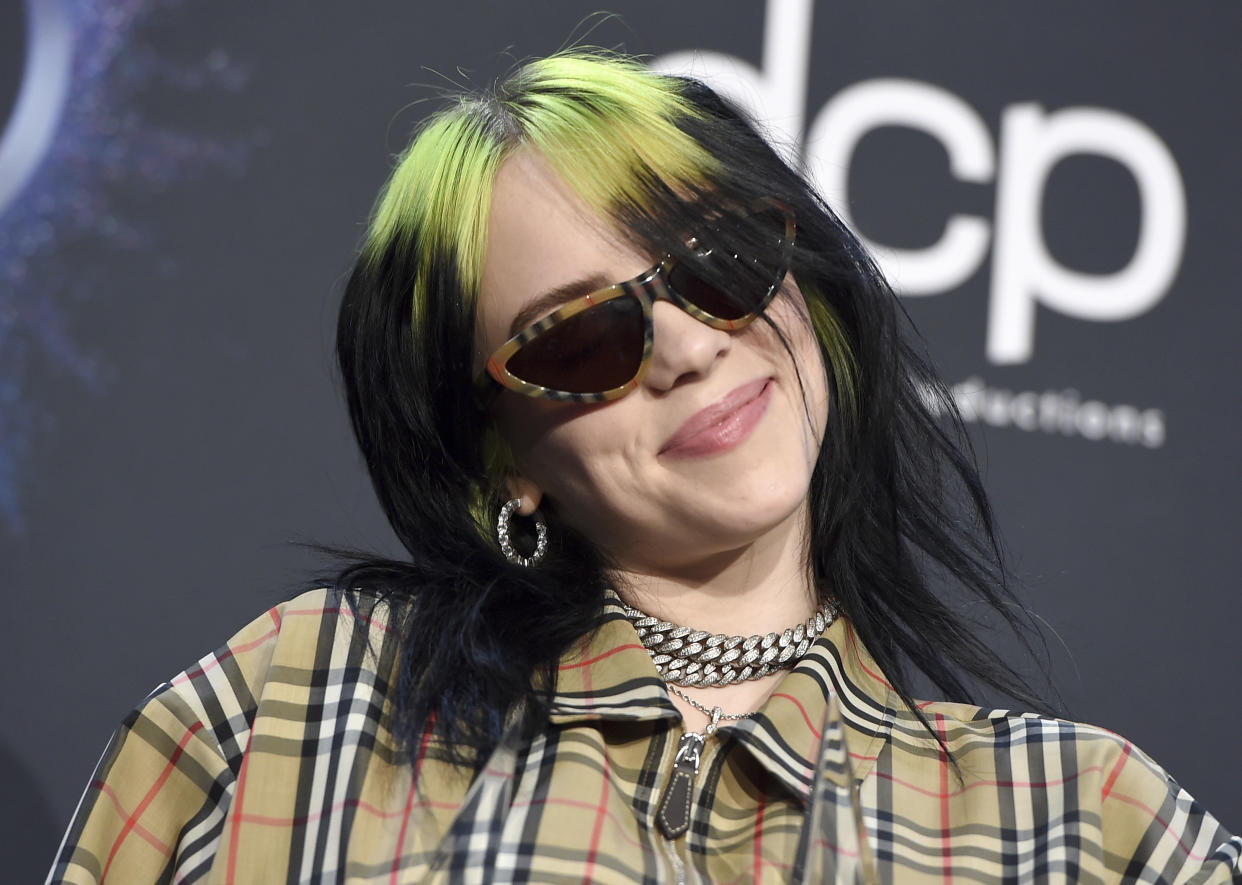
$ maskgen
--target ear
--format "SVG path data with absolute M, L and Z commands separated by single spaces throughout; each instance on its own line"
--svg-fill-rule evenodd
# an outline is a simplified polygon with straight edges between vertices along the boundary
M 528 516 L 536 510 L 541 502 L 543 493 L 542 489 L 530 479 L 518 476 L 511 476 L 504 481 L 506 492 L 510 498 L 521 498 L 522 502 L 517 511 L 519 515 Z

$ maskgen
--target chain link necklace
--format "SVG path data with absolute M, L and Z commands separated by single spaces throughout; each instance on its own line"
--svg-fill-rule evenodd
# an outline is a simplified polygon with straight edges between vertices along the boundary
M 671 685 L 702 688 L 727 685 L 762 678 L 784 669 L 792 668 L 824 629 L 837 618 L 838 610 L 827 601 L 804 623 L 786 629 L 781 633 L 756 634 L 749 636 L 717 634 L 678 625 L 647 615 L 616 597 L 627 618 L 634 627 L 662 678 Z
M 721 720 L 741 721 L 754 713 L 725 713 L 720 706 L 708 707 L 689 696 L 675 686 L 700 687 L 724 686 L 761 678 L 784 669 L 792 668 L 806 652 L 816 637 L 837 617 L 838 609 L 826 602 L 804 623 L 777 633 L 747 636 L 728 636 L 676 625 L 645 614 L 629 605 L 611 592 L 638 634 L 669 691 L 708 717 L 710 721 L 703 733 L 687 731 L 680 739 L 670 780 L 657 809 L 657 824 L 667 839 L 676 840 L 688 830 L 694 785 L 706 739 L 716 732 Z

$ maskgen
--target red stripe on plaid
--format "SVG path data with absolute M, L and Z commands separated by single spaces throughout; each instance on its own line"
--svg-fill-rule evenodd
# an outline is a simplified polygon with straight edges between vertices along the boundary
M 397 883 L 400 869 L 400 863 L 409 823 L 412 809 L 415 801 L 417 780 L 412 778 L 406 804 L 402 814 L 402 822 L 393 858 L 389 879 L 390 885 Z
M 564 797 L 547 797 L 539 799 L 515 801 L 510 808 L 517 809 L 524 809 L 536 806 L 556 805 L 587 810 L 594 810 L 598 808 L 597 804 L 582 800 L 575 800 Z M 619 836 L 628 844 L 642 850 L 649 855 L 654 853 L 651 847 L 637 840 L 626 831 L 625 827 L 627 823 L 633 826 L 637 826 L 636 820 L 632 814 L 620 816 L 606 811 L 606 817 L 614 826 Z
M 892 690 L 892 685 L 881 675 L 866 665 L 864 655 L 860 652 L 857 638 L 852 623 L 846 621 L 846 627 L 847 633 L 852 651 L 860 667 L 877 682 L 885 686 L 887 689 Z
M 203 728 L 203 723 L 197 722 L 186 730 L 164 767 L 159 776 L 129 817 L 113 844 L 100 878 L 101 885 L 106 880 L 109 869 L 124 841 L 137 825 L 137 821 L 159 792 L 170 776 L 188 743 L 198 731 Z
M 390 883 L 396 883 L 400 865 L 400 861 L 412 810 L 416 796 L 418 780 L 424 763 L 434 727 L 435 713 L 433 712 L 424 726 L 423 733 L 411 778 L 410 789 L 403 815 L 402 823 L 390 873 Z
M 147 829 L 139 824 L 135 823 L 134 833 L 145 840 L 165 856 L 171 855 L 172 851 L 171 847 L 159 839 Z M 128 817 L 131 812 L 123 807 L 111 786 L 98 781 L 93 781 L 91 786 L 101 792 L 109 798 L 121 817 Z
M 275 816 L 247 813 L 240 815 L 245 823 L 273 827 L 296 827 L 318 822 L 323 817 L 334 814 L 346 808 L 353 808 L 366 812 L 375 817 L 382 819 L 395 818 L 404 814 L 404 810 L 385 811 L 370 803 L 355 799 L 340 800 L 330 806 L 310 814 L 299 816 Z M 446 809 L 455 809 L 460 807 L 460 803 L 443 802 L 421 804 Z
M 178 675 L 170 683 L 174 685 L 180 685 L 213 669 L 229 658 L 256 648 L 279 634 L 282 624 L 278 609 L 274 607 L 267 612 L 275 624 L 274 628 L 256 639 L 250 642 L 235 646 L 230 646 L 221 654 L 213 656 L 206 666 L 195 666 Z
M 603 760 L 603 771 L 601 779 L 603 783 L 603 789 L 596 806 L 597 816 L 593 829 L 591 843 L 586 861 L 586 868 L 583 881 L 589 882 L 595 865 L 602 826 L 601 814 L 606 814 L 606 805 L 609 765 L 608 756 L 604 753 Z M 583 692 L 589 703 L 594 701 L 592 673 L 590 669 L 585 669 L 582 675 L 583 687 Z M 579 666 L 585 666 L 617 652 L 620 648 L 610 651 L 592 660 L 584 660 Z
M 559 671 L 566 671 L 585 667 L 612 656 L 622 651 L 629 649 L 634 649 L 645 650 L 643 645 L 635 643 L 631 643 L 613 648 L 593 658 L 569 664 L 561 664 L 558 668 Z
M 597 812 L 586 862 L 583 879 L 584 885 L 591 882 L 598 853 L 604 822 L 607 816 L 607 803 L 609 788 L 610 768 L 608 754 L 602 756 L 603 768 L 601 775 L 602 787 L 597 805 Z
M 590 669 L 584 669 L 582 676 L 583 697 L 588 705 L 593 705 L 596 700 L 593 687 L 593 675 Z M 623 646 L 612 650 L 591 660 L 584 660 L 581 665 L 571 665 L 585 667 L 590 664 L 616 653 L 627 646 Z
M 759 793 L 759 799 L 754 828 L 753 851 L 753 863 L 752 872 L 755 883 L 761 881 L 761 871 L 763 866 L 762 853 L 762 827 L 766 805 L 766 794 L 764 790 L 767 775 L 761 770 L 755 786 Z
M 782 692 L 776 692 L 771 696 L 786 699 L 794 704 L 801 714 L 807 727 L 810 729 L 817 739 L 822 738 L 822 732 L 812 722 L 805 708 L 796 698 L 789 694 Z
M 1159 816 L 1158 812 L 1139 800 L 1118 792 L 1110 797 L 1142 810 L 1176 839 L 1178 845 L 1189 859 L 1199 862 L 1206 860 L 1209 855 L 1202 855 L 1194 853 L 1177 832 L 1173 830 L 1171 823 Z
M 226 867 L 226 884 L 231 885 L 235 881 L 240 833 L 240 828 L 242 820 L 243 795 L 251 757 L 249 744 L 253 737 L 253 730 L 248 740 L 241 767 L 238 777 L 236 793 L 231 811 L 234 815 L 230 829 L 229 854 Z
M 813 841 L 814 845 L 822 849 L 827 848 L 833 853 L 840 854 L 847 857 L 856 858 L 860 857 L 860 851 L 847 848 L 839 845 L 821 837 Z
M 1102 801 L 1107 799 L 1114 785 L 1131 754 L 1132 749 L 1132 745 L 1127 740 L 1124 745 L 1122 754 L 1119 758 L 1106 781 L 1101 791 L 1101 799 Z
M 219 666 L 226 660 L 237 655 L 251 650 L 263 644 L 279 633 L 279 626 L 252 641 L 227 648 L 223 653 L 216 655 L 204 666 L 196 665 L 180 674 L 171 681 L 171 685 L 180 685 L 193 679 L 203 675 Z
M 346 603 L 336 607 L 330 607 L 303 609 L 290 609 L 285 612 L 285 616 L 316 616 L 321 617 L 327 614 L 334 613 L 340 615 L 344 615 L 362 623 L 369 627 L 375 627 L 386 633 L 392 633 L 392 629 L 389 625 L 380 622 L 376 619 L 371 617 L 357 617 Z
M 945 883 L 952 882 L 952 877 L 950 813 L 948 790 L 948 759 L 943 744 L 939 747 L 940 765 L 940 793 L 941 797 L 940 810 L 941 852 Z M 943 743 L 946 739 L 946 732 L 943 714 L 935 714 L 936 724 L 938 735 Z
M 1023 788 L 1027 789 L 1040 790 L 1063 785 L 1090 773 L 1102 772 L 1101 766 L 1091 766 L 1063 778 L 1044 781 L 1024 781 L 989 779 L 979 779 L 956 790 L 950 791 L 947 794 L 937 790 L 928 790 L 912 782 L 904 780 L 886 772 L 877 772 L 875 777 L 882 778 L 909 790 L 931 797 L 943 797 L 954 798 L 971 790 L 983 787 Z

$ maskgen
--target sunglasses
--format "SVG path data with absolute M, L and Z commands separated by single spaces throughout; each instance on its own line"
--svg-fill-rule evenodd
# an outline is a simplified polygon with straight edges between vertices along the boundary
M 762 231 L 764 242 L 757 255 L 745 257 L 710 243 L 718 237 L 707 235 L 690 239 L 691 257 L 682 261 L 669 255 L 639 276 L 575 298 L 513 336 L 492 354 L 476 381 L 481 395 L 500 392 L 490 383 L 530 397 L 573 402 L 600 402 L 618 399 L 636 388 L 644 376 L 653 351 L 653 302 L 665 299 L 709 327 L 730 331 L 742 329 L 763 312 L 780 288 L 789 267 L 796 227 L 790 210 L 774 200 L 762 200 L 738 219 L 752 230 Z

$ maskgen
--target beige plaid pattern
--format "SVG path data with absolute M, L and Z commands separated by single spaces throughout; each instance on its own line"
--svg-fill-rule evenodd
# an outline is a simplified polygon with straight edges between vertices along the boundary
M 927 703 L 922 710 L 950 749 L 952 762 L 897 699 L 843 618 L 829 627 L 756 716 L 726 727 L 708 742 L 696 783 L 690 830 L 675 843 L 663 838 L 653 821 L 681 732 L 679 716 L 632 628 L 617 609 L 608 608 L 602 628 L 564 656 L 550 722 L 533 740 L 510 733 L 477 777 L 447 765 L 431 730 L 409 754 L 399 751 L 387 726 L 398 641 L 377 609 L 354 613 L 322 590 L 279 605 L 248 626 L 219 650 L 158 689 L 122 722 L 84 795 L 47 881 L 80 883 L 561 882 L 1018 882 L 1239 882 L 1242 845 L 1148 758 L 1122 738 L 1092 726 L 955 704 Z

